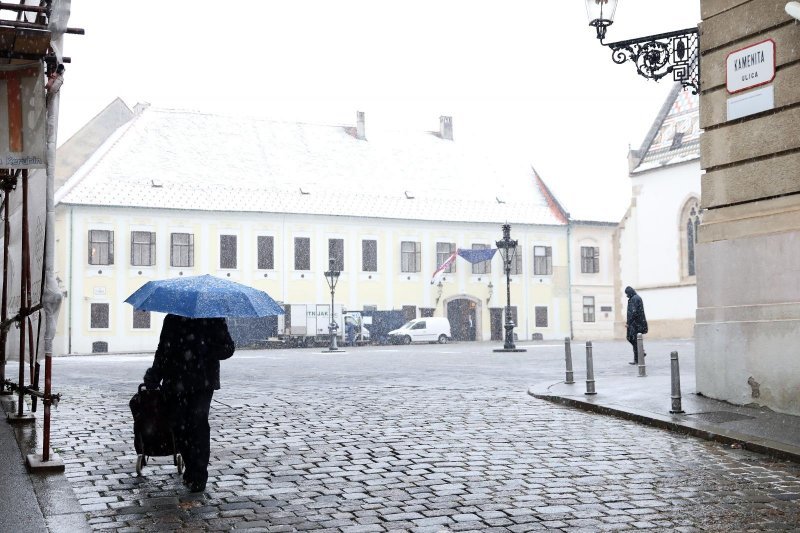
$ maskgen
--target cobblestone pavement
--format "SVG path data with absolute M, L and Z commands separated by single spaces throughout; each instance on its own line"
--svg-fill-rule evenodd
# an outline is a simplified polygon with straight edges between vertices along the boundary
M 394 531 L 626 531 L 644 529 L 667 531 L 755 531 L 800 528 L 800 466 L 623 421 L 557 406 L 526 396 L 526 387 L 550 368 L 559 355 L 526 354 L 504 358 L 477 353 L 459 353 L 456 345 L 444 347 L 404 347 L 404 352 L 372 350 L 337 356 L 309 352 L 241 352 L 223 366 L 223 387 L 212 406 L 212 458 L 208 488 L 205 494 L 188 494 L 168 458 L 154 458 L 140 478 L 135 475 L 131 417 L 126 404 L 150 358 L 71 358 L 58 360 L 57 373 L 65 400 L 55 413 L 54 444 L 68 465 L 66 473 L 94 528 L 101 531 L 191 531 L 218 530 L 287 531 L 318 530 L 351 532 Z

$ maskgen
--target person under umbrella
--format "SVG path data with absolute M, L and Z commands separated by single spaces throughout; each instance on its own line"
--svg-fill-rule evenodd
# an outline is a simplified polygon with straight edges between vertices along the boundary
M 164 320 L 159 342 L 152 366 L 145 372 L 144 381 L 146 387 L 152 389 L 160 385 L 167 401 L 172 408 L 171 421 L 178 451 L 182 455 L 185 466 L 183 480 L 191 492 L 200 492 L 205 489 L 208 476 L 208 465 L 210 453 L 210 430 L 208 419 L 213 392 L 220 389 L 220 360 L 228 359 L 233 355 L 235 347 L 224 318 L 190 318 L 174 314 L 167 314 Z

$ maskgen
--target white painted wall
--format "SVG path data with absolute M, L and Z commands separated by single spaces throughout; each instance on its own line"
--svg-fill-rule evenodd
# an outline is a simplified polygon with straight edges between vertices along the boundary
M 660 320 L 676 320 L 694 316 L 697 306 L 697 292 L 696 285 L 655 289 L 642 289 L 637 291 L 642 298 L 645 305 L 645 313 L 649 321 Z
M 681 210 L 690 197 L 699 197 L 701 175 L 700 164 L 698 160 L 646 172 L 631 178 L 631 184 L 635 193 L 637 212 L 637 254 L 638 270 L 637 283 L 638 287 L 657 286 L 679 283 L 681 279 L 680 235 L 679 231 Z
M 351 309 L 361 309 L 365 305 L 377 305 L 379 309 L 398 309 L 404 305 L 437 308 L 436 315 L 443 315 L 443 302 L 449 297 L 466 294 L 481 303 L 481 339 L 490 340 L 490 307 L 505 306 L 505 281 L 499 254 L 493 259 L 491 275 L 473 276 L 470 264 L 459 258 L 456 275 L 448 275 L 440 303 L 436 304 L 437 288 L 429 283 L 436 266 L 435 242 L 455 242 L 458 247 L 470 247 L 472 243 L 493 244 L 501 235 L 500 224 L 428 222 L 305 215 L 233 213 L 71 206 L 59 206 L 61 222 L 57 228 L 58 238 L 70 246 L 62 246 L 56 260 L 57 275 L 62 279 L 68 295 L 62 310 L 56 344 L 58 353 L 90 353 L 94 341 L 106 341 L 111 352 L 152 352 L 157 345 L 163 314 L 153 313 L 149 330 L 132 329 L 132 308 L 123 300 L 148 280 L 208 273 L 267 290 L 274 299 L 288 303 L 327 303 L 331 295 L 321 273 L 327 269 L 328 238 L 344 238 L 347 256 L 335 300 Z M 518 226 L 512 227 L 512 237 L 520 242 L 524 275 L 512 276 L 512 304 L 518 308 L 518 339 L 530 339 L 535 331 L 550 339 L 562 339 L 570 334 L 568 276 L 532 277 L 533 245 L 545 244 L 553 247 L 553 266 L 566 274 L 569 257 L 566 226 Z M 114 230 L 115 265 L 91 266 L 87 263 L 88 229 Z M 130 230 L 156 231 L 156 265 L 149 267 L 130 266 Z M 195 268 L 171 268 L 169 235 L 173 232 L 186 232 L 195 234 Z M 399 241 L 406 239 L 422 242 L 421 272 L 409 275 L 400 273 Z M 237 234 L 238 265 L 236 269 L 219 269 L 219 234 Z M 293 244 L 295 236 L 311 237 L 311 272 L 293 271 Z M 275 269 L 267 271 L 256 269 L 256 236 L 273 235 Z M 378 239 L 379 273 L 361 273 L 361 239 L 365 238 Z M 109 303 L 111 321 L 107 329 L 89 329 L 90 303 Z M 534 306 L 548 306 L 548 327 L 535 328 Z M 602 251 L 602 280 L 608 280 L 610 252 Z M 374 296 L 359 297 L 361 289 L 372 287 Z M 601 235 L 602 246 L 609 246 L 607 237 Z M 490 280 L 495 288 L 490 298 L 488 286 Z
M 619 267 L 621 287 L 632 286 L 643 298 L 648 320 L 670 320 L 679 321 L 694 320 L 697 307 L 696 281 L 691 278 L 682 279 L 682 250 L 681 233 L 685 231 L 682 216 L 685 205 L 692 197 L 699 198 L 700 194 L 701 171 L 699 159 L 637 174 L 631 177 L 632 195 L 631 206 L 626 217 L 621 223 L 618 238 L 620 261 Z M 616 299 L 621 312 L 619 319 L 624 324 L 627 307 L 627 298 L 621 290 Z
M 613 292 L 617 266 L 613 251 L 614 237 L 617 225 L 598 225 L 574 223 L 571 229 L 571 300 L 574 339 L 589 340 L 611 339 L 614 335 L 614 308 L 616 304 Z M 599 273 L 581 273 L 581 250 L 583 246 L 599 247 Z M 595 297 L 595 322 L 584 322 L 583 307 L 584 296 Z M 602 310 L 610 307 L 609 311 Z

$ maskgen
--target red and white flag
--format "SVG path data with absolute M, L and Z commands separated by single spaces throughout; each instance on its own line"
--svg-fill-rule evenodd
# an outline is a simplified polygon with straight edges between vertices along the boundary
M 436 270 L 433 274 L 430 284 L 436 284 L 440 280 L 444 273 L 448 268 L 455 260 L 457 256 L 457 252 L 453 252 Z

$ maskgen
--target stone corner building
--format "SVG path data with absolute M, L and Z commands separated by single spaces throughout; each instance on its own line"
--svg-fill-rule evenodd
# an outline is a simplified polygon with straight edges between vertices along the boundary
M 697 280 L 698 302 L 696 329 L 698 393 L 739 404 L 756 403 L 784 413 L 800 414 L 800 281 L 800 104 L 800 25 L 785 12 L 786 0 L 701 0 L 701 126 L 704 130 L 701 141 L 701 164 L 706 173 L 702 176 L 701 202 L 705 214 L 699 231 Z M 730 53 L 771 38 L 776 48 L 776 74 L 771 84 L 774 91 L 774 109 L 733 120 L 727 120 L 726 59 Z

